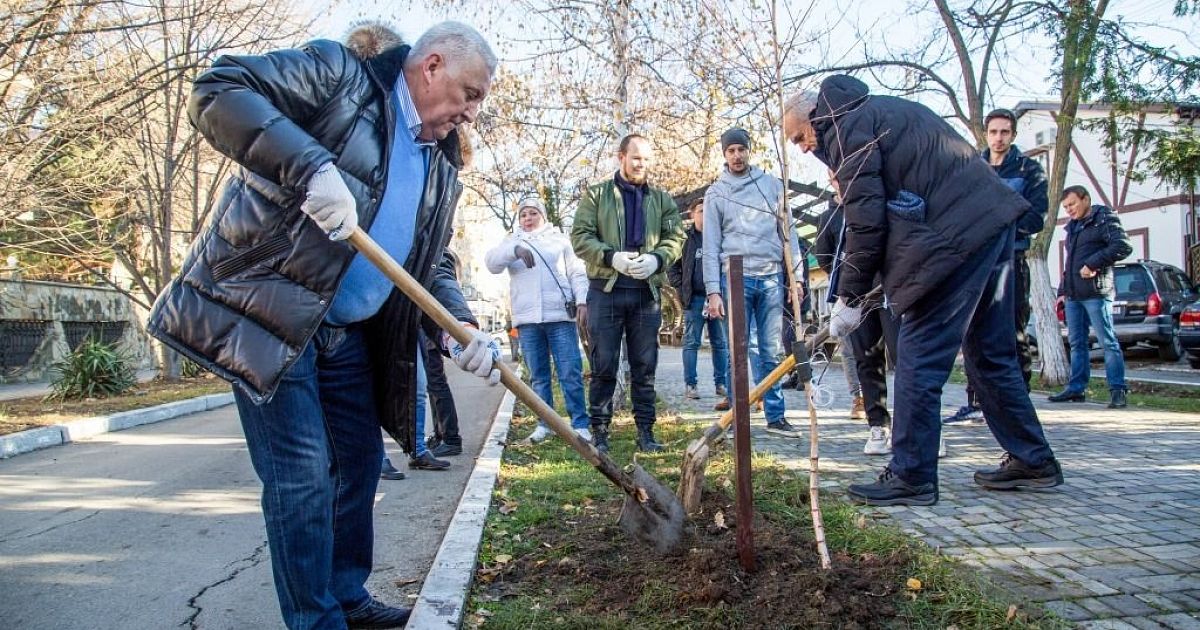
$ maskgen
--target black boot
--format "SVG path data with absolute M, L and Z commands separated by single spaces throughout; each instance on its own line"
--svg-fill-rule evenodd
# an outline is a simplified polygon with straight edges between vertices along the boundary
M 656 440 L 652 429 L 652 425 L 639 425 L 638 429 L 637 446 L 638 450 L 645 452 L 661 452 L 664 447 Z
M 1114 389 L 1110 391 L 1110 402 L 1108 406 L 1110 408 L 1127 408 L 1127 393 L 1125 389 Z
M 1086 402 L 1086 394 L 1083 392 L 1073 392 L 1069 390 L 1065 390 L 1047 397 L 1050 402 Z
M 606 454 L 609 452 L 609 445 L 608 441 L 609 433 L 609 426 L 606 424 L 591 424 L 592 438 L 592 444 L 598 452 Z

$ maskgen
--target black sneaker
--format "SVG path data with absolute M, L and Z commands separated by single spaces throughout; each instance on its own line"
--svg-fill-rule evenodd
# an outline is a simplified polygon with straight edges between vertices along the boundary
M 974 475 L 974 481 L 983 488 L 1004 490 L 1024 488 L 1048 488 L 1060 485 L 1064 482 L 1061 466 L 1053 457 L 1039 467 L 1032 467 L 1019 460 L 1009 453 L 1006 453 L 997 469 L 977 471 Z
M 441 442 L 428 450 L 435 457 L 443 457 L 460 455 L 463 451 L 461 444 L 450 444 L 445 442 Z
M 797 427 L 788 423 L 786 419 L 782 419 L 776 422 L 771 422 L 767 424 L 766 431 L 769 433 L 785 437 L 798 438 L 802 435 L 801 430 Z
M 853 484 L 848 487 L 848 494 L 851 500 L 857 503 L 874 506 L 892 506 L 896 505 L 915 506 L 927 506 L 936 504 L 938 500 L 938 490 L 934 483 L 910 484 L 899 478 L 889 467 L 885 467 L 874 483 L 864 484 Z
M 390 607 L 372 598 L 366 604 L 352 613 L 345 613 L 345 619 L 348 627 L 352 629 L 374 629 L 401 628 L 405 626 L 413 610 L 409 608 Z
M 1107 408 L 1127 408 L 1127 392 L 1123 389 L 1114 389 L 1110 391 L 1110 402 Z
M 425 451 L 418 457 L 410 458 L 408 465 L 409 469 L 432 470 L 446 470 L 451 466 L 450 462 L 442 460 L 436 459 L 431 452 Z

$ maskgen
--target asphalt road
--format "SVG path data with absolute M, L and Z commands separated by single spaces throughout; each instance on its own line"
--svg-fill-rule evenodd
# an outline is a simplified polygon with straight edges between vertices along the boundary
M 28 629 L 113 628 L 281 628 L 259 503 L 260 485 L 251 467 L 234 406 L 220 409 L 0 461 L 0 627 Z M 381 481 L 376 502 L 375 570 L 368 587 L 384 602 L 404 605 L 414 599 L 452 515 L 503 393 L 502 387 L 491 388 L 447 364 L 465 437 L 465 454 L 450 459 L 455 465 L 447 472 L 413 471 L 404 481 Z M 390 457 L 401 467 L 407 460 L 388 439 Z

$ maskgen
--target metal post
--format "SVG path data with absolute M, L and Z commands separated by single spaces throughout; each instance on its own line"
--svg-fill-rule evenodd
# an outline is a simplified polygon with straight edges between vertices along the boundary
M 740 565 L 747 573 L 756 569 L 755 551 L 753 537 L 753 493 L 752 489 L 749 414 L 750 396 L 747 369 L 747 358 L 748 354 L 742 256 L 730 256 L 728 260 L 729 301 L 726 305 L 730 330 L 731 374 L 731 391 L 734 415 L 734 443 L 735 457 L 737 524 L 736 541 Z

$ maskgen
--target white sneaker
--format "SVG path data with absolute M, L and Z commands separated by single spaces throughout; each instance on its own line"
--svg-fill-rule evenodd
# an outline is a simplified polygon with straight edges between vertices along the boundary
M 863 453 L 867 455 L 885 455 L 891 452 L 890 438 L 888 429 L 881 427 L 871 427 L 870 432 L 870 436 L 863 449 Z
M 547 439 L 552 433 L 548 427 L 542 424 L 539 424 L 528 438 L 531 443 L 538 443 Z
M 698 391 L 696 386 L 685 386 L 684 398 L 689 399 L 699 399 Z
M 585 442 L 591 443 L 592 439 L 592 435 L 589 428 L 582 428 L 574 430 Z
M 943 458 L 947 456 L 947 451 L 946 444 L 944 438 L 940 438 L 938 453 L 938 459 Z

